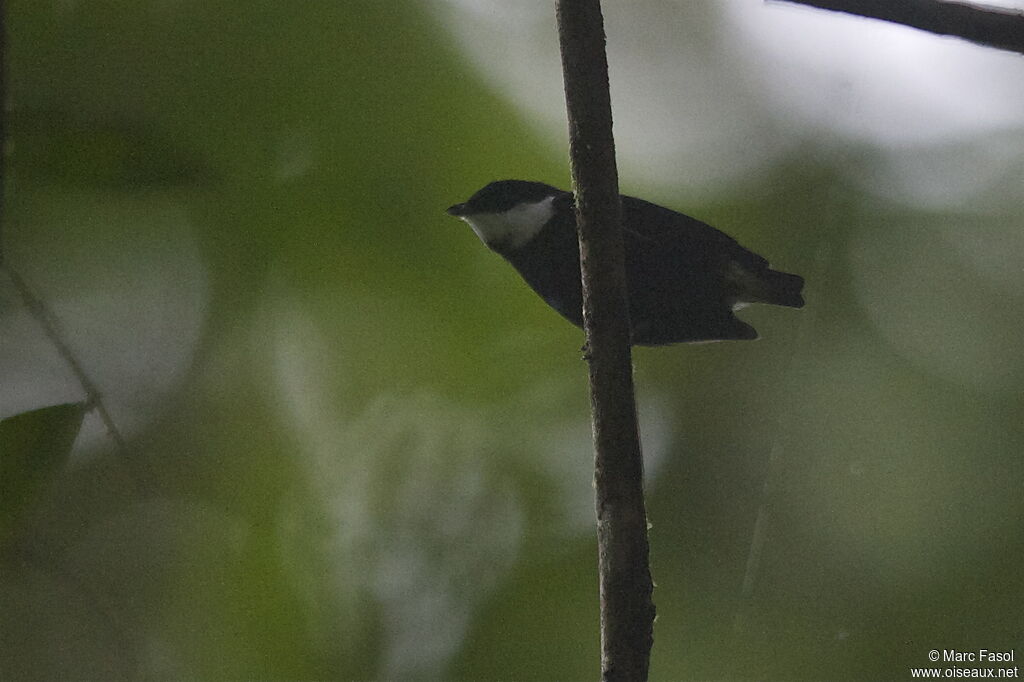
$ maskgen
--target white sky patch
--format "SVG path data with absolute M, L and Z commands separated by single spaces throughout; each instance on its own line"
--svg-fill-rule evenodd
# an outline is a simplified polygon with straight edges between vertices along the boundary
M 954 137 L 974 138 L 1024 126 L 1024 61 L 1017 55 L 882 22 L 786 4 L 747 0 L 702 1 L 651 0 L 642 4 L 607 3 L 605 13 L 617 151 L 625 184 L 679 190 L 711 189 L 768 167 L 814 134 L 884 149 L 947 143 Z M 492 0 L 423 0 L 484 77 L 559 150 L 565 148 L 565 117 L 554 10 L 549 0 L 503 3 Z
M 795 116 L 806 125 L 820 126 L 870 144 L 883 145 L 933 142 L 960 135 L 970 135 L 1024 124 L 1024 89 L 1020 88 L 1024 65 L 1018 55 L 885 22 L 782 3 L 726 2 L 721 5 L 743 44 L 754 48 L 749 64 L 758 74 L 757 82 L 779 110 Z

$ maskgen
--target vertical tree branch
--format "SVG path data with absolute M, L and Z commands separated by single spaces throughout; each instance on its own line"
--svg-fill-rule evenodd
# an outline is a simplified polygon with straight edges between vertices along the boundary
M 605 39 L 599 0 L 558 0 L 557 11 L 569 128 L 570 158 L 580 245 L 584 324 L 587 340 L 595 449 L 595 474 L 601 613 L 602 671 L 603 680 L 647 680 L 653 635 L 654 610 L 648 556 L 647 522 L 643 492 L 643 469 L 632 374 L 630 332 L 624 262 L 621 211 L 614 150 Z

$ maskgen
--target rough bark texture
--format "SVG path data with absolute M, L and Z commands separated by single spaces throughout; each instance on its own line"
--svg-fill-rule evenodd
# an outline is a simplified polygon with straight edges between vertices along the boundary
M 940 0 L 785 0 L 794 3 L 897 23 L 940 35 L 954 36 L 982 45 L 999 49 L 1024 53 L 1024 16 L 1021 12 Z
M 614 150 L 604 29 L 599 0 L 559 0 L 557 10 L 569 126 L 571 166 L 579 232 L 583 291 L 583 315 L 587 341 L 595 447 L 595 472 L 601 608 L 602 674 L 603 680 L 647 680 L 653 633 L 652 583 L 648 561 L 647 521 L 643 493 L 643 470 L 633 384 L 620 205 Z

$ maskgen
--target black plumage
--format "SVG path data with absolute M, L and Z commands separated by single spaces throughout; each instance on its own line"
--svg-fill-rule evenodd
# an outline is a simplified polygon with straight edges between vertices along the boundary
M 637 198 L 622 196 L 625 260 L 633 344 L 644 345 L 758 338 L 755 329 L 735 316 L 734 310 L 748 303 L 765 303 L 798 308 L 804 305 L 802 294 L 803 277 L 771 269 L 767 260 L 745 248 L 728 235 L 696 219 Z M 464 203 L 449 207 L 448 212 L 467 221 L 488 247 L 503 256 L 550 306 L 576 326 L 582 326 L 582 301 L 578 247 L 572 194 L 542 183 L 512 180 L 490 183 Z

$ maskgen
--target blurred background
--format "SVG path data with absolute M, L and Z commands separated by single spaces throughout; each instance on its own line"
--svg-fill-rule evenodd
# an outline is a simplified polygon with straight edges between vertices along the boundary
M 23 276 L 102 395 L 127 446 L 119 449 L 95 412 L 71 407 L 23 413 L 87 397 L 6 276 L 0 280 L 0 418 L 6 480 L 0 569 L 0 678 L 27 679 L 593 679 L 600 670 L 589 407 L 581 332 L 562 321 L 445 209 L 495 178 L 534 179 L 568 187 L 566 135 L 553 7 L 549 1 L 417 0 L 278 3 L 181 0 L 11 0 L 8 7 L 9 139 L 3 240 L 7 263 Z M 762 333 L 759 341 L 636 350 L 634 356 L 648 480 L 657 619 L 651 677 L 666 680 L 906 679 L 934 648 L 1021 650 L 1024 597 L 1024 397 L 1024 97 L 1022 57 L 854 17 L 753 0 L 604 3 L 622 190 L 703 218 L 807 281 L 805 310 L 753 307 L 740 313 Z

